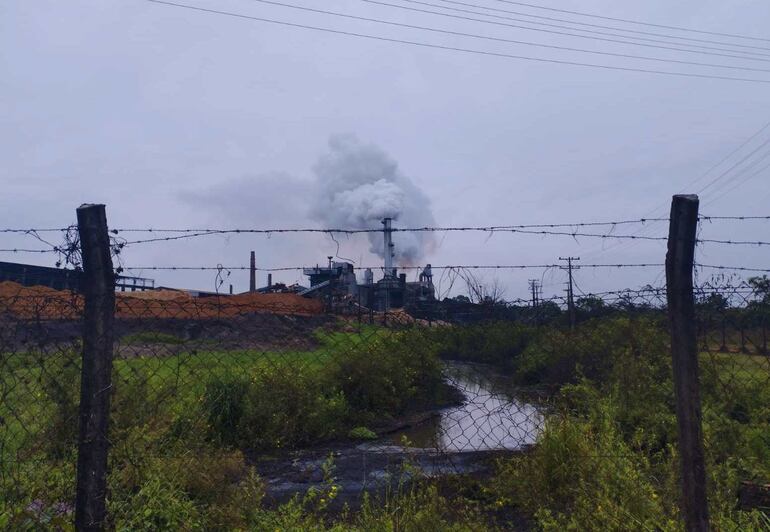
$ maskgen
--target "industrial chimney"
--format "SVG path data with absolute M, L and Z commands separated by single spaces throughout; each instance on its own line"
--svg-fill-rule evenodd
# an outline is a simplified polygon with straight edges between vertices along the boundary
M 249 292 L 256 292 L 256 268 L 255 255 L 255 251 L 251 251 L 250 256 L 250 285 Z
M 384 227 L 384 266 L 385 268 L 384 277 L 395 277 L 395 271 L 393 267 L 394 249 L 394 245 L 392 241 L 392 226 L 391 228 L 392 218 L 383 218 L 382 223 Z

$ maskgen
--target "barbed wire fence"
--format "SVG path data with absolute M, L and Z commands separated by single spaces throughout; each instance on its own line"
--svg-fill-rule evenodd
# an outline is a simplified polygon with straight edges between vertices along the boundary
M 61 527 L 74 521 L 79 529 L 179 528 L 196 519 L 208 528 L 243 528 L 255 506 L 280 504 L 301 493 L 306 507 L 328 510 L 359 502 L 364 491 L 386 496 L 416 479 L 496 471 L 514 481 L 534 468 L 554 437 L 595 420 L 596 410 L 578 391 L 586 382 L 615 400 L 611 409 L 618 442 L 594 435 L 593 445 L 573 444 L 557 461 L 572 483 L 568 490 L 554 479 L 548 489 L 503 487 L 518 508 L 533 516 L 544 508 L 561 508 L 566 519 L 581 515 L 585 527 L 666 529 L 666 518 L 684 519 L 689 529 L 700 530 L 704 521 L 738 526 L 767 509 L 770 474 L 769 362 L 767 349 L 770 291 L 764 268 L 680 262 L 680 274 L 691 278 L 673 282 L 670 265 L 665 285 L 567 296 L 506 300 L 479 289 L 467 302 L 446 298 L 381 310 L 332 288 L 315 299 L 292 293 L 219 293 L 230 272 L 252 267 L 215 265 L 124 266 L 123 251 L 134 246 L 227 234 L 274 234 L 308 232 L 338 235 L 379 232 L 383 229 L 108 229 L 103 205 L 80 208 L 77 227 L 0 230 L 34 239 L 43 246 L 1 249 L 10 253 L 51 254 L 57 265 L 80 275 L 79 290 L 65 291 L 0 283 L 0 492 L 0 523 L 10 528 Z M 769 220 L 767 216 L 697 216 L 697 204 L 689 236 L 643 236 L 615 233 L 617 227 L 671 219 L 469 227 L 393 228 L 397 231 L 517 233 L 570 238 L 668 241 L 669 248 L 704 244 L 764 247 L 770 242 L 703 238 L 694 232 L 697 222 Z M 173 291 L 115 292 L 116 279 L 127 272 L 205 270 L 215 275 L 215 295 L 197 298 Z M 562 271 L 564 264 L 432 265 L 441 275 L 437 293 L 446 296 L 458 286 L 477 287 L 476 271 Z M 597 499 L 596 471 L 604 472 L 626 490 L 602 511 L 585 512 L 578 497 Z M 580 270 L 664 269 L 660 262 L 579 264 Z M 655 512 L 632 501 L 645 498 L 640 486 L 676 496 Z M 620 474 L 632 466 L 643 472 L 634 485 L 622 484 Z M 255 268 L 263 272 L 302 271 L 302 266 Z M 689 315 L 676 314 L 672 298 L 691 306 Z M 572 305 L 578 326 L 570 330 L 567 307 Z M 747 280 L 723 275 L 726 271 L 757 275 Z M 704 282 L 693 283 L 692 275 L 717 272 Z M 127 239 L 129 233 L 151 233 L 149 238 Z M 48 233 L 61 234 L 64 244 L 55 244 Z M 351 272 L 385 268 L 350 266 Z

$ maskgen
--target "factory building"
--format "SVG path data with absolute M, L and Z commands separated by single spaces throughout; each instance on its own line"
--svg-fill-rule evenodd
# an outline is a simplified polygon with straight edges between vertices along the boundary
M 82 271 L 69 269 L 48 267 L 35 265 L 5 262 L 0 262 L 0 282 L 11 281 L 26 286 L 44 286 L 58 290 L 64 290 L 81 291 Z M 116 290 L 125 291 L 142 291 L 154 289 L 154 279 L 126 276 L 116 276 L 115 284 Z
M 346 262 L 335 262 L 332 257 L 328 257 L 328 265 L 304 269 L 303 273 L 310 278 L 310 287 L 299 293 L 307 297 L 319 297 L 338 302 L 343 301 L 377 311 L 399 308 L 435 301 L 435 289 L 433 283 L 431 266 L 427 265 L 421 272 L 417 281 L 408 281 L 405 273 L 399 274 L 393 265 L 394 251 L 390 218 L 385 218 L 383 224 L 385 257 L 382 278 L 374 282 L 374 272 L 370 269 L 364 270 L 362 283 L 358 282 L 353 264 Z

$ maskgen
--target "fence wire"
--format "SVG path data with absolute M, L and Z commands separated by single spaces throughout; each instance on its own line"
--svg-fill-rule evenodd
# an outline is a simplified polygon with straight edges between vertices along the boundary
M 107 504 L 110 526 L 120 530 L 201 529 L 263 529 L 292 503 L 320 524 L 339 516 L 353 527 L 344 507 L 357 511 L 373 499 L 387 505 L 419 485 L 438 483 L 453 497 L 471 499 L 486 528 L 678 529 L 679 523 L 676 418 L 664 287 L 576 297 L 573 325 L 563 299 L 475 304 L 450 299 L 381 313 L 363 307 L 353 298 L 309 298 L 287 293 L 197 297 L 175 291 L 118 292 L 115 308 Z M 0 290 L 0 517 L 8 529 L 66 529 L 74 517 L 84 298 L 79 293 L 2 282 Z M 767 349 L 770 301 L 767 277 L 738 283 L 717 278 L 696 288 L 701 390 L 710 510 L 716 529 L 767 527 L 770 469 L 770 362 Z

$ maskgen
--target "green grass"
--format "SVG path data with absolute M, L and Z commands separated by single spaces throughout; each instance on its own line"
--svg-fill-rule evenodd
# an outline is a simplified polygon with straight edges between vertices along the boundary
M 377 327 L 367 326 L 361 334 L 332 331 L 316 331 L 315 336 L 319 344 L 315 350 L 270 352 L 251 350 L 222 351 L 192 349 L 200 346 L 202 342 L 189 342 L 191 349 L 171 356 L 145 356 L 128 359 L 114 359 L 113 364 L 113 378 L 116 389 L 140 385 L 144 388 L 150 402 L 163 402 L 159 408 L 174 412 L 181 412 L 195 404 L 202 395 L 209 380 L 254 374 L 264 369 L 286 367 L 312 372 L 316 372 L 344 353 L 361 345 L 379 333 Z M 56 407 L 55 387 L 68 387 L 72 393 L 80 379 L 79 354 L 71 349 L 49 354 L 37 352 L 2 353 L 0 360 L 0 458 L 3 464 L 15 461 L 20 449 L 42 435 Z M 166 337 L 154 332 L 132 334 L 128 341 L 139 343 Z M 210 346 L 210 342 L 203 342 L 203 346 Z

